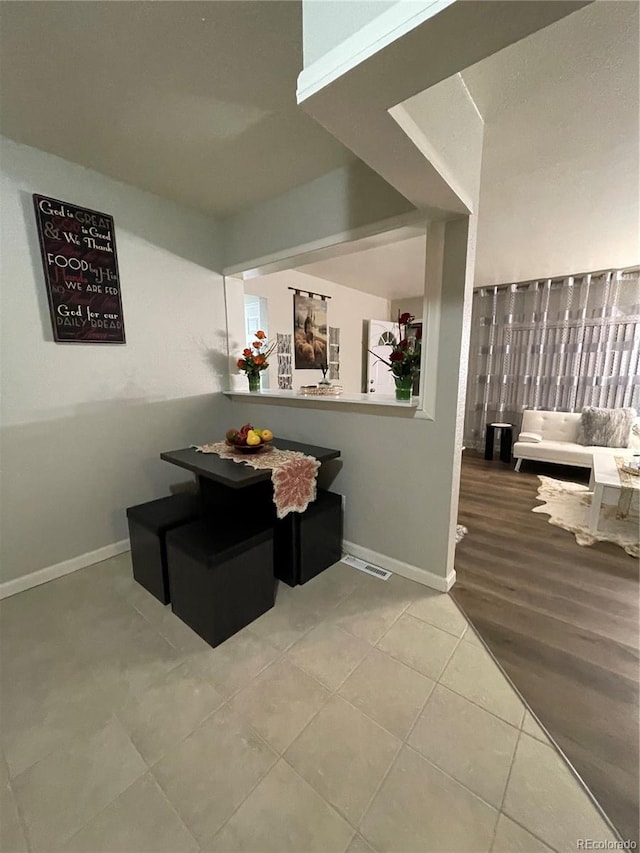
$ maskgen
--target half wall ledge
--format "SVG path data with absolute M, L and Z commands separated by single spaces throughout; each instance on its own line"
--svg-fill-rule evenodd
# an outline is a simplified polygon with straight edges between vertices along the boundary
M 307 407 L 339 408 L 350 407 L 364 407 L 368 409 L 378 409 L 382 408 L 399 413 L 413 414 L 419 405 L 419 398 L 414 396 L 410 401 L 399 401 L 392 395 L 368 394 L 364 393 L 356 394 L 342 394 L 338 396 L 324 396 L 306 395 L 294 390 L 266 389 L 255 392 L 251 392 L 247 390 L 232 389 L 223 392 L 228 398 L 250 398 L 251 402 L 263 401 L 269 403 Z

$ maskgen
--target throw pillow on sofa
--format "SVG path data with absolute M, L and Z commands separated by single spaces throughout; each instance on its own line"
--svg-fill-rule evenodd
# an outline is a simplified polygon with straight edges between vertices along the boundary
M 518 442 L 531 443 L 539 443 L 543 440 L 543 436 L 541 434 L 532 432 L 521 432 L 518 437 Z
M 612 409 L 593 407 L 583 407 L 577 442 L 585 446 L 618 447 L 624 448 L 628 446 L 632 426 L 637 414 L 634 408 L 626 408 Z

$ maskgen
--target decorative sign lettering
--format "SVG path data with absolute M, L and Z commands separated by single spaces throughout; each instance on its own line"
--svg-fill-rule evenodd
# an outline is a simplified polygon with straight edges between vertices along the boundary
M 125 344 L 125 334 L 116 251 L 114 222 L 111 216 L 34 193 L 33 197 L 54 338 L 58 342 Z

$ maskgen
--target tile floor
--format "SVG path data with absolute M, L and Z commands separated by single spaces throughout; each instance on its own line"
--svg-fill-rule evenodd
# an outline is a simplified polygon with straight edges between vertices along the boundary
M 275 608 L 217 649 L 210 648 L 132 580 L 129 555 L 124 555 L 7 599 L 0 604 L 2 656 L 1 850 L 6 853 L 29 850 L 119 853 L 214 851 L 383 853 L 389 851 L 504 853 L 575 850 L 579 838 L 613 842 L 614 834 L 450 599 L 397 576 L 384 583 L 339 563 L 302 588 L 279 587 Z

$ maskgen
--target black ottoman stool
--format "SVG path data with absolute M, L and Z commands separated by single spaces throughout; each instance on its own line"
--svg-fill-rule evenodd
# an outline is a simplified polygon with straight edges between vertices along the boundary
M 281 520 L 276 520 L 274 534 L 275 577 L 291 586 L 305 583 L 341 559 L 342 555 L 343 524 L 342 495 L 324 490 L 318 490 L 316 501 L 310 503 L 305 513 L 291 513 Z
M 126 509 L 127 513 L 132 556 L 133 576 L 137 582 L 164 604 L 170 602 L 170 594 L 165 539 L 167 531 L 198 518 L 198 496 L 186 494 L 176 494 Z
M 167 533 L 167 550 L 172 612 L 214 648 L 274 606 L 275 584 L 273 569 L 273 529 L 270 523 L 260 525 L 227 520 L 216 530 L 198 521 L 175 529 Z

